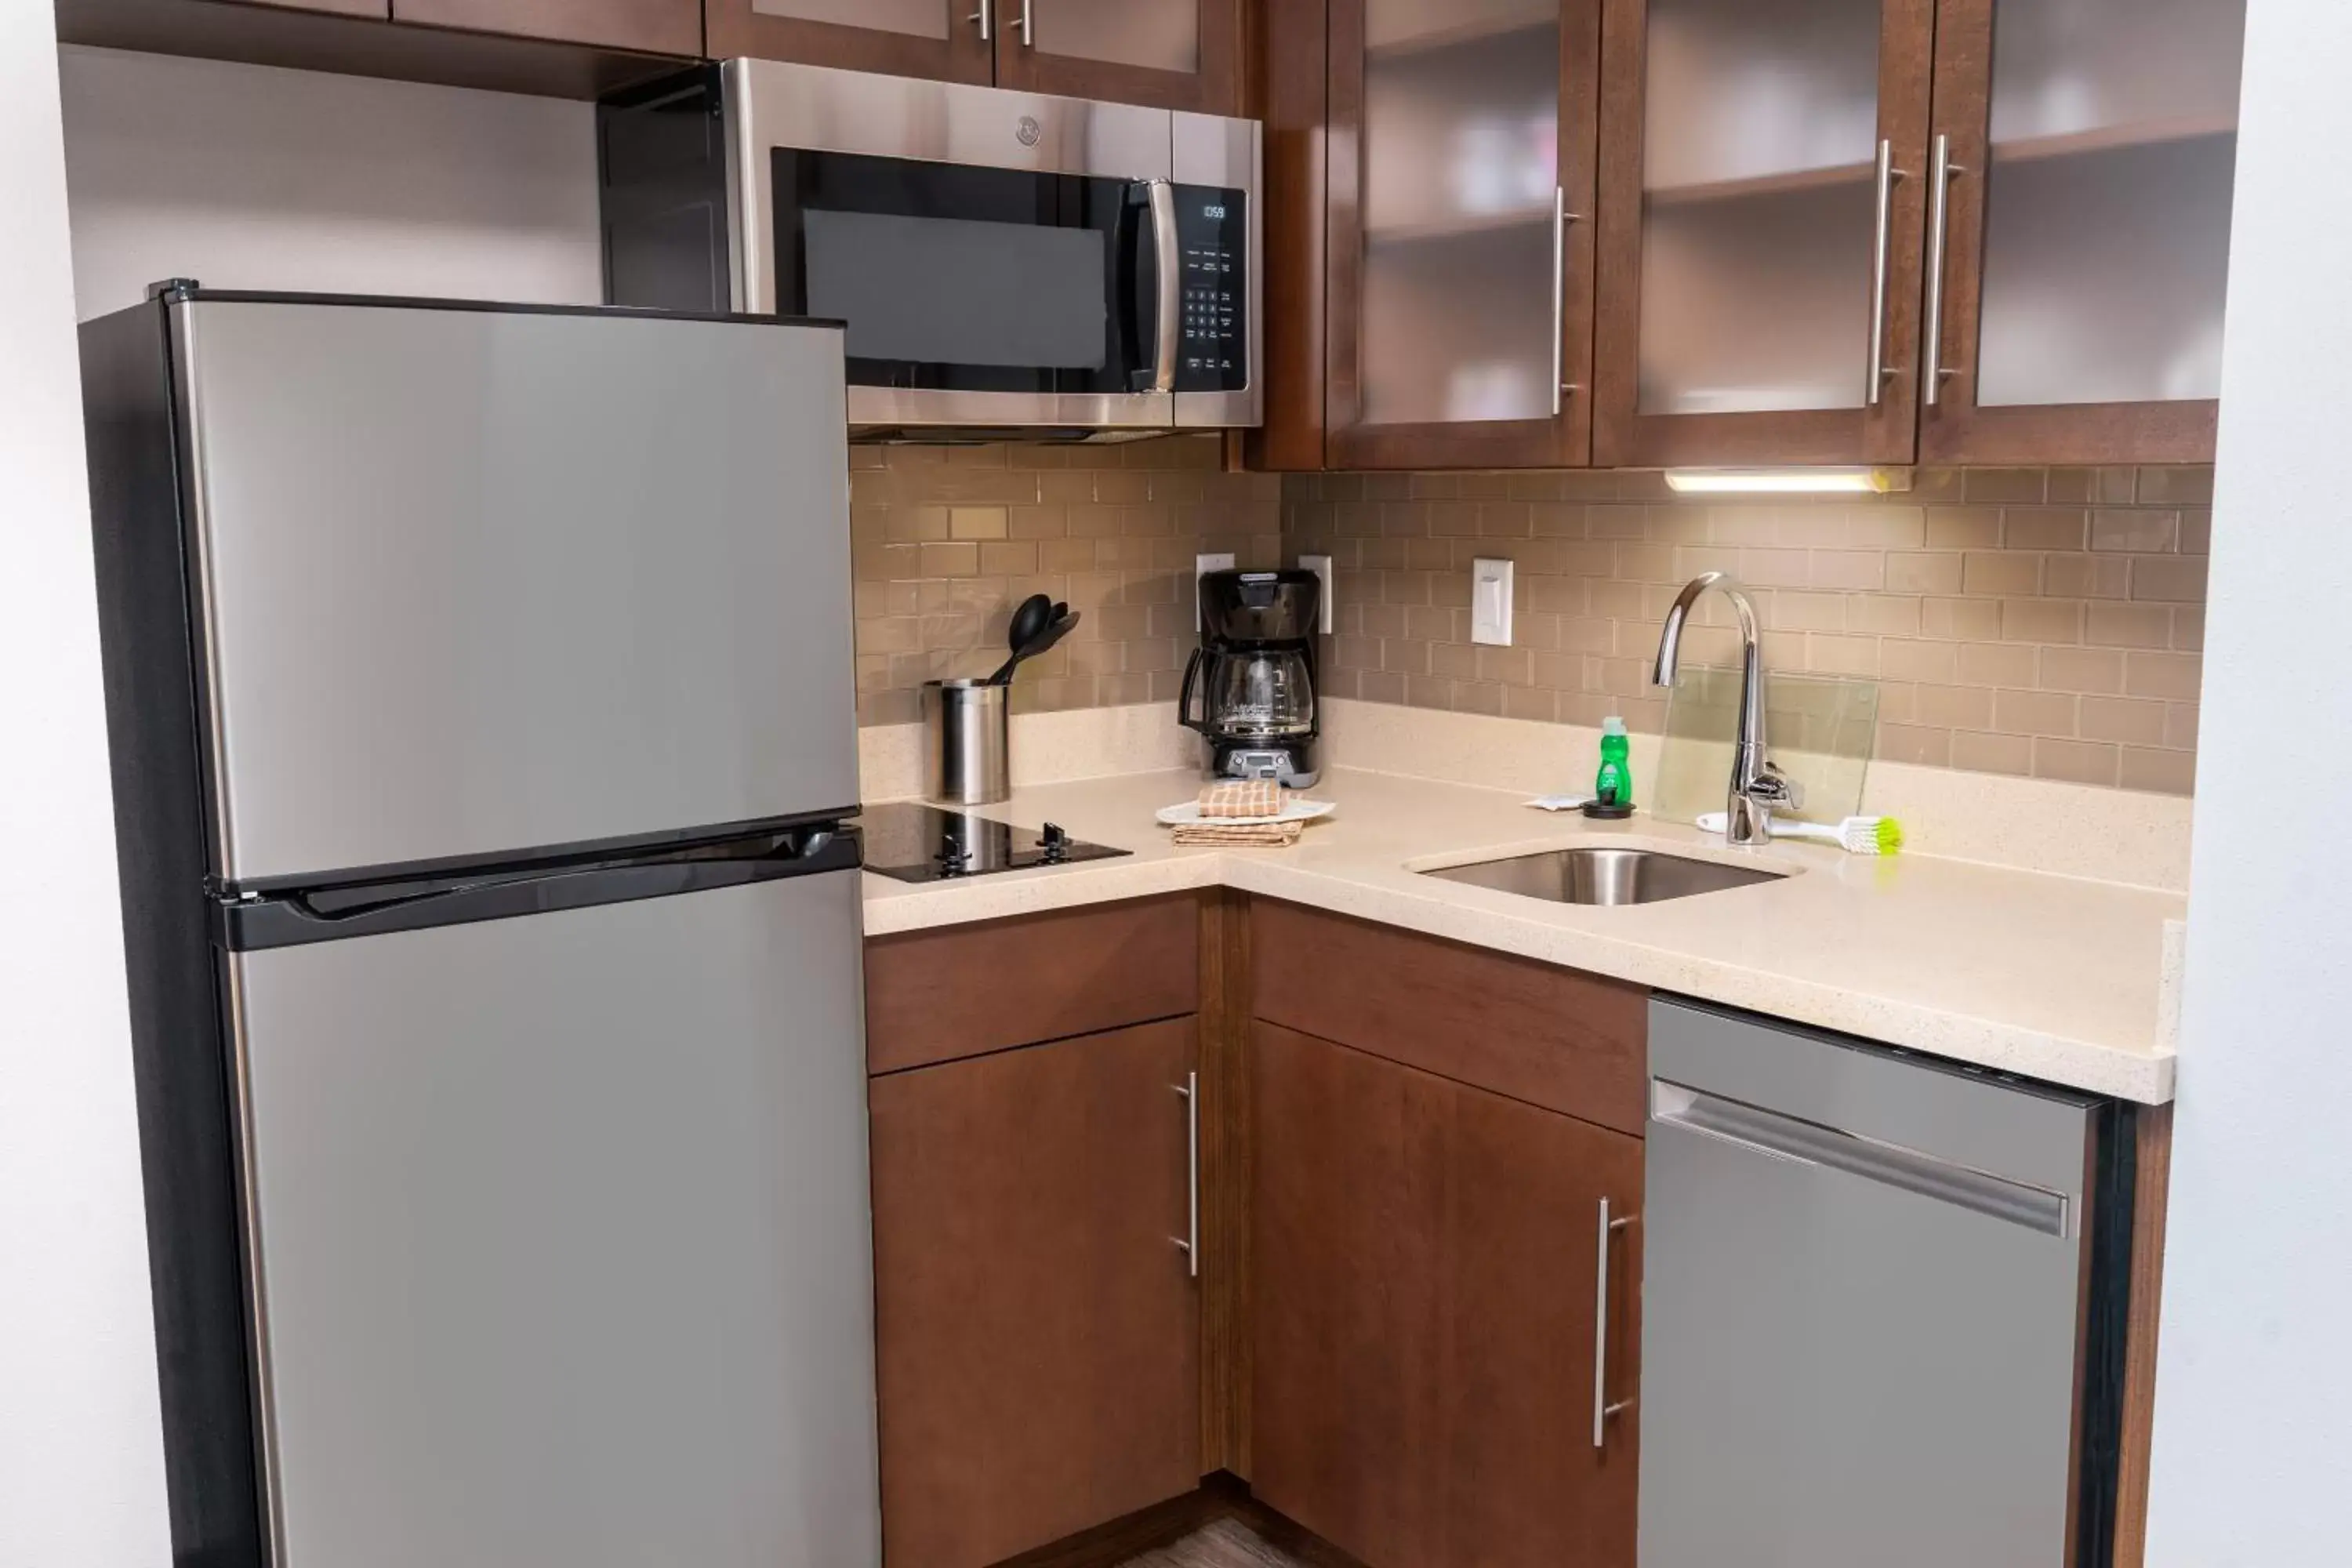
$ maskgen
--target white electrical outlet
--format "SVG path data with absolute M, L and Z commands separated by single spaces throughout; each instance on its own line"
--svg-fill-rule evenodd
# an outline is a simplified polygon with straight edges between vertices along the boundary
M 1197 629 L 1201 623 L 1199 582 L 1201 577 L 1211 572 L 1234 569 L 1237 559 L 1233 552 L 1196 553 L 1195 562 L 1195 592 L 1193 626 Z
M 1314 572 L 1320 582 L 1318 624 L 1317 630 L 1328 636 L 1335 630 L 1334 579 L 1331 556 L 1328 555 L 1302 555 L 1298 557 L 1299 569 Z
M 1472 593 L 1473 600 L 1472 642 L 1507 647 L 1513 640 L 1514 561 L 1505 559 L 1480 558 L 1474 561 Z

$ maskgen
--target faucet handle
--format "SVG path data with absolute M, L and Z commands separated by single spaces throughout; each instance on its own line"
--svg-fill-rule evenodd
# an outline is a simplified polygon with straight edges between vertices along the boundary
M 1765 805 L 1794 812 L 1802 808 L 1805 794 L 1801 784 L 1780 771 L 1775 764 L 1768 761 L 1762 764 L 1758 776 L 1744 793 L 1752 800 Z

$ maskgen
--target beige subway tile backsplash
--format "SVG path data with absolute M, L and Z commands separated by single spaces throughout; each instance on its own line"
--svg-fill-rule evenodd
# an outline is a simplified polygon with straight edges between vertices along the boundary
M 2185 793 L 2193 776 L 2212 475 L 2203 466 L 1918 470 L 1910 493 L 1832 501 L 1682 500 L 1649 472 L 1380 473 L 1275 476 L 1224 472 L 1221 439 L 1204 435 L 1111 447 L 857 447 L 851 455 L 860 721 L 908 722 L 923 679 L 984 673 L 999 662 L 1009 608 L 1032 591 L 1067 600 L 1085 616 L 1077 633 L 1015 680 L 1019 710 L 1172 700 L 1191 638 L 1192 556 L 1230 551 L 1244 567 L 1282 564 L 1305 552 L 1334 556 L 1339 632 L 1327 648 L 1326 688 L 1336 696 L 1588 725 L 1613 712 L 1649 731 L 1663 728 L 1666 702 L 1646 682 L 1660 621 L 1682 583 L 1707 569 L 1733 573 L 1757 599 L 1769 669 L 1875 679 L 1882 693 L 1878 755 L 1909 763 Z M 1469 563 L 1491 554 L 1517 563 L 1516 645 L 1496 649 L 1469 643 Z M 1708 602 L 1685 644 L 1698 663 L 1736 663 L 1738 640 L 1725 607 Z
M 1084 617 L 1068 640 L 1024 668 L 1013 686 L 1018 711 L 1173 700 L 1191 638 L 1191 579 L 1194 554 L 1227 551 L 1244 566 L 1271 565 L 1282 560 L 1280 478 L 1223 471 L 1222 438 L 1206 435 L 1110 446 L 856 447 L 850 456 L 859 721 L 871 724 L 913 721 L 923 680 L 985 675 L 1003 661 L 1010 608 L 1033 592 L 1066 601 Z M 1368 657 L 1378 658 L 1377 635 L 1367 635 Z
M 1762 616 L 1767 668 L 1876 679 L 1882 694 L 1878 755 L 1907 762 L 2178 793 L 2191 787 L 2211 489 L 2210 468 L 2109 468 L 1919 470 L 1911 492 L 1858 501 L 1676 500 L 1649 473 L 1292 475 L 1282 483 L 1282 560 L 1306 552 L 1334 556 L 1341 636 L 1330 646 L 1326 687 L 1337 696 L 1588 723 L 1614 711 L 1640 730 L 1662 728 L 1665 704 L 1645 679 L 1660 622 L 1679 584 L 1703 570 L 1727 570 L 1748 587 Z M 1473 648 L 1467 641 L 1468 562 L 1475 555 L 1506 555 L 1517 563 L 1517 647 Z M 1685 642 L 1688 658 L 1717 666 L 1737 661 L 1737 639 L 1722 606 L 1710 603 Z

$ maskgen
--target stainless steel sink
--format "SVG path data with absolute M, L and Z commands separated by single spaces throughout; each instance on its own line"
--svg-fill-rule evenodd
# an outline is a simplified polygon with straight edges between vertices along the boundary
M 1433 869 L 1424 875 L 1559 902 L 1602 906 L 1652 903 L 1779 879 L 1789 873 L 1722 864 L 1640 848 L 1583 847 L 1533 854 Z

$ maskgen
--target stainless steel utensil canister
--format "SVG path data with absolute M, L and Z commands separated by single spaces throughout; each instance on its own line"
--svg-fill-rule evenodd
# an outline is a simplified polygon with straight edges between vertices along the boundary
M 924 731 L 925 786 L 929 799 L 943 805 L 978 805 L 1003 802 L 1010 795 L 1007 686 L 968 679 L 926 682 L 919 690 Z

